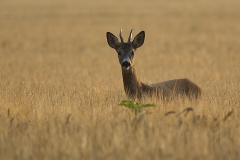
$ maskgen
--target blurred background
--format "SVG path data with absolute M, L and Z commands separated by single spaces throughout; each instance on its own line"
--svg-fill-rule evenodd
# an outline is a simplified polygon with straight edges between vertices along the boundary
M 89 66 L 103 66 L 111 68 L 112 66 L 118 67 L 115 51 L 111 50 L 106 42 L 106 32 L 109 31 L 118 36 L 120 28 L 123 28 L 123 35 L 126 40 L 130 31 L 133 27 L 133 36 L 142 30 L 146 31 L 146 36 L 145 43 L 139 51 L 137 63 L 146 67 L 164 67 L 165 59 L 169 69 L 174 69 L 169 62 L 180 63 L 190 63 L 196 68 L 205 66 L 216 67 L 217 63 L 216 58 L 228 60 L 232 63 L 237 60 L 233 56 L 239 52 L 240 20 L 239 8 L 240 4 L 239 0 L 228 0 L 230 1 L 218 0 L 211 1 L 203 0 L 197 0 L 193 1 L 187 0 L 176 0 L 166 1 L 162 0 L 138 1 L 129 1 L 125 0 L 117 1 L 106 0 L 100 1 L 94 0 L 90 1 L 76 0 L 70 0 L 66 1 L 60 0 L 46 1 L 48 0 L 34 1 L 26 0 L 12 1 L 2 0 L 0 6 L 0 50 L 1 58 L 0 63 L 2 70 L 10 67 L 3 64 L 7 62 L 22 65 L 28 65 L 28 63 L 34 63 L 35 67 L 45 65 L 52 65 L 52 67 L 59 67 L 63 65 L 71 70 L 82 68 L 87 69 L 89 73 L 96 71 L 103 73 L 105 71 L 98 67 L 94 68 Z M 163 56 L 171 55 L 170 61 Z M 174 60 L 179 55 L 183 59 Z M 80 66 L 73 66 L 77 63 Z M 154 62 L 153 66 L 149 63 Z M 178 73 L 174 72 L 173 76 Z

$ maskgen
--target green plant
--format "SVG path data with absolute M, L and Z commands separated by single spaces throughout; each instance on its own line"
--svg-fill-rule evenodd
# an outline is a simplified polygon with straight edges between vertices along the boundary
M 135 102 L 132 100 L 124 100 L 122 101 L 118 104 L 126 107 L 132 110 L 135 114 L 136 115 L 137 115 L 142 112 L 144 108 L 151 107 L 155 107 L 155 104 L 143 104 L 139 102 Z

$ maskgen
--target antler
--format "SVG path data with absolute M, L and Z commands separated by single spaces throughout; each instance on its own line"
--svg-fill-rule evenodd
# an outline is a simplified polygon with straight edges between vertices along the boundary
M 128 42 L 131 42 L 132 36 L 132 32 L 133 28 L 132 30 L 131 28 L 129 38 L 128 37 Z
M 120 30 L 120 34 L 119 34 L 121 41 L 121 43 L 125 42 L 123 41 L 122 32 L 122 27 Z

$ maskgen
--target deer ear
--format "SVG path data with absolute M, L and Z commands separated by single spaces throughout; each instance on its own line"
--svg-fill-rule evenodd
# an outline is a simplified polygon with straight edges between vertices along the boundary
M 119 44 L 118 40 L 116 36 L 109 32 L 106 33 L 107 41 L 110 47 L 116 49 Z
M 142 31 L 135 36 L 133 42 L 132 40 L 132 45 L 134 49 L 136 49 L 143 45 L 145 37 L 145 33 L 146 32 Z

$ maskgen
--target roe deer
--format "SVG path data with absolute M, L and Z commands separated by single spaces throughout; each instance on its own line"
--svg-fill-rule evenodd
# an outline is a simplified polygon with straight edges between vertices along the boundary
M 166 99 L 171 99 L 177 96 L 186 96 L 191 99 L 196 99 L 201 97 L 201 89 L 197 85 L 186 78 L 180 79 L 176 79 L 163 82 L 150 84 L 151 83 L 144 83 L 140 81 L 136 73 L 134 62 L 134 54 L 137 48 L 141 47 L 143 45 L 145 37 L 145 33 L 146 32 L 142 31 L 136 35 L 131 43 L 132 33 L 131 29 L 129 37 L 128 42 L 124 42 L 122 35 L 122 29 L 120 29 L 120 35 L 121 43 L 116 36 L 109 32 L 106 33 L 107 41 L 110 47 L 116 50 L 118 54 L 118 58 L 122 69 L 122 73 L 125 92 L 128 98 L 135 99 L 140 99 L 146 96 L 152 97 L 155 96 L 159 98 Z

